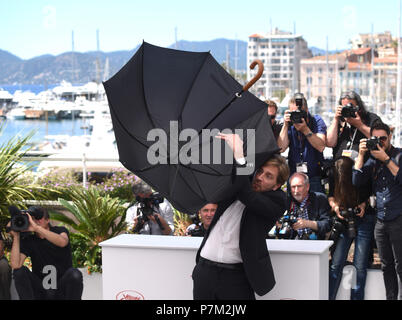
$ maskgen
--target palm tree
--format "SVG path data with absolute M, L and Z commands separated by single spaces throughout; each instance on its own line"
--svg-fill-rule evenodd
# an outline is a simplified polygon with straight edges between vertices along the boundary
M 70 226 L 76 231 L 75 236 L 86 242 L 87 247 L 85 248 L 86 252 L 83 254 L 86 258 L 86 263 L 89 267 L 99 264 L 101 259 L 99 243 L 126 231 L 127 225 L 125 221 L 126 211 L 126 207 L 123 201 L 118 198 L 113 198 L 108 195 L 102 195 L 98 188 L 91 186 L 84 188 L 76 186 L 72 188 L 67 192 L 68 196 L 73 201 L 68 201 L 60 198 L 59 201 L 74 217 L 70 218 L 63 214 L 55 212 L 51 214 L 51 219 L 62 222 Z
M 15 137 L 4 144 L 0 145 L 0 230 L 2 226 L 3 228 L 6 221 L 9 217 L 8 206 L 12 204 L 19 203 L 26 199 L 33 199 L 33 194 L 30 192 L 31 186 L 23 185 L 19 183 L 18 178 L 33 167 L 31 166 L 26 166 L 22 164 L 22 158 L 29 149 L 23 150 L 29 140 L 33 136 L 33 132 L 22 138 Z M 2 134 L 4 127 L 0 124 L 0 135 Z

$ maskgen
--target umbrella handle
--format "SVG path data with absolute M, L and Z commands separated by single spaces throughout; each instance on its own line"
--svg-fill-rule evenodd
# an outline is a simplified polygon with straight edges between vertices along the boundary
M 250 66 L 250 69 L 254 69 L 257 64 L 258 66 L 258 72 L 243 88 L 243 92 L 246 91 L 248 91 L 261 77 L 264 71 L 264 66 L 261 60 L 254 60 Z

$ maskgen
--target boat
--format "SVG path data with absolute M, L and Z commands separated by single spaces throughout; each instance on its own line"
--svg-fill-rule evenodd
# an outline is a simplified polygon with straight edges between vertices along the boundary
M 26 109 L 25 108 L 17 107 L 12 109 L 7 113 L 7 118 L 15 120 L 22 120 L 26 119 L 25 113 Z

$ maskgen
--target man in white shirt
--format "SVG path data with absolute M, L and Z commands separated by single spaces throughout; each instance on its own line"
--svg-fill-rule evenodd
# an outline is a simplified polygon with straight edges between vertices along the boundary
M 144 182 L 140 181 L 133 186 L 132 189 L 137 198 L 137 203 L 127 209 L 126 220 L 128 226 L 128 230 L 135 231 L 135 233 L 151 235 L 173 235 L 174 229 L 174 213 L 171 204 L 165 199 L 160 203 L 156 205 L 154 204 L 151 205 L 153 211 L 152 214 L 146 215 L 143 214 L 139 202 L 145 202 L 152 196 L 152 188 Z
M 279 155 L 275 155 L 269 159 L 256 172 L 252 180 L 247 176 L 235 176 L 235 184 L 237 193 L 234 198 L 218 203 L 218 208 L 197 254 L 197 263 L 192 275 L 194 283 L 193 294 L 195 300 L 251 300 L 255 299 L 255 293 L 261 296 L 269 292 L 275 285 L 274 275 L 266 243 L 266 238 L 269 231 L 275 224 L 276 220 L 286 211 L 286 195 L 280 188 L 287 180 L 289 176 L 289 169 L 284 158 Z M 235 160 L 239 164 L 244 163 L 243 143 L 238 135 L 226 134 L 220 134 L 218 137 L 226 141 L 229 146 L 233 151 Z

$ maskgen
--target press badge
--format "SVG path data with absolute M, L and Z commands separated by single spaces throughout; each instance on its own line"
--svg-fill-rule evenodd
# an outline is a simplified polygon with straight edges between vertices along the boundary
M 343 150 L 342 155 L 343 156 L 351 158 L 353 160 L 355 160 L 358 156 L 358 152 L 355 150 Z
M 303 162 L 305 163 L 298 163 L 296 167 L 296 172 L 298 173 L 302 173 L 307 174 L 308 172 L 308 166 L 307 162 Z

